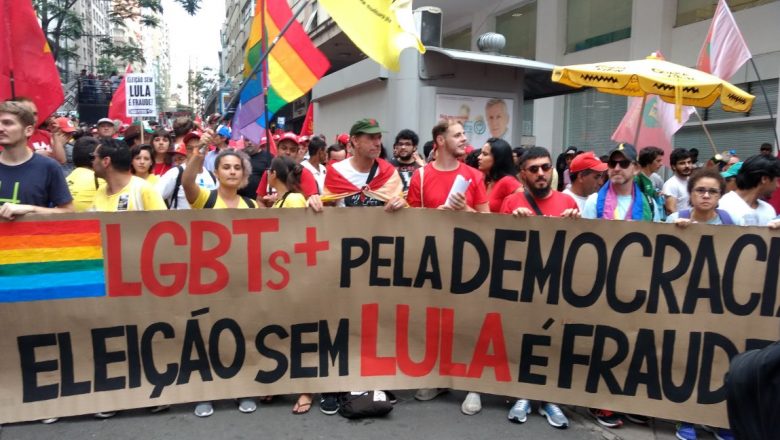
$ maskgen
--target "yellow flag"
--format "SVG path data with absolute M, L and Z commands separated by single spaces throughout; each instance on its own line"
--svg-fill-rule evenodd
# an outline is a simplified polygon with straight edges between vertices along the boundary
M 416 48 L 420 53 L 424 53 L 425 49 L 417 34 L 412 13 L 412 0 L 355 0 L 351 1 L 339 0 L 319 0 L 321 4 L 346 35 L 351 39 L 356 46 L 368 56 L 386 68 L 395 71 L 399 71 L 399 57 L 402 50 L 409 47 Z

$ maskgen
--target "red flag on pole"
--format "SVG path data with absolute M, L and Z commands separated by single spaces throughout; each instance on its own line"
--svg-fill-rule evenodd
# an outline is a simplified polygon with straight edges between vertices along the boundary
M 299 136 L 307 136 L 311 137 L 314 133 L 313 122 L 313 106 L 310 101 L 307 111 Z
M 729 80 L 744 63 L 751 59 L 752 55 L 725 0 L 720 0 L 714 15 L 706 38 L 700 52 L 696 68 L 725 80 Z
M 127 103 L 126 100 L 126 78 L 127 74 L 132 73 L 132 68 L 129 64 L 126 69 L 126 73 L 112 97 L 108 112 L 108 118 L 115 120 L 119 120 L 126 124 L 132 124 L 132 118 L 126 116 Z
M 49 46 L 36 16 L 31 0 L 0 0 L 0 101 L 22 96 L 32 99 L 37 107 L 39 124 L 55 112 L 64 101 L 64 94 L 59 74 Z

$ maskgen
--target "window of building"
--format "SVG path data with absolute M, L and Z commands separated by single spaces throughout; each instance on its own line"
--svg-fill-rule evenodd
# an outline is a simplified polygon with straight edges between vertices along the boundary
M 471 37 L 472 35 L 470 26 L 467 28 L 444 37 L 442 43 L 444 48 L 464 50 L 471 50 Z
M 630 38 L 631 32 L 632 1 L 623 0 L 567 0 L 567 53 L 574 52 Z
M 619 124 L 626 113 L 628 101 L 626 97 L 598 92 L 596 89 L 588 88 L 581 92 L 566 95 L 565 126 L 564 146 L 572 145 L 577 147 L 581 150 L 592 150 L 599 156 L 607 153 L 614 145 L 611 136 L 615 129 Z
M 536 37 L 537 5 L 534 1 L 496 16 L 496 32 L 503 35 L 506 40 L 506 46 L 501 52 L 507 55 L 512 55 L 529 59 L 535 59 Z
M 677 5 L 676 26 L 681 26 L 710 19 L 713 17 L 715 10 L 717 6 L 717 2 L 710 0 L 678 0 Z M 765 4 L 771 3 L 778 0 L 727 0 L 730 10 L 733 12 Z

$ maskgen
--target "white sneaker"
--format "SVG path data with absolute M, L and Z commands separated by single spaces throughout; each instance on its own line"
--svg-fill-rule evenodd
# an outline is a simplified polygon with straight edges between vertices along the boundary
M 254 399 L 250 398 L 243 398 L 238 400 L 238 410 L 243 413 L 251 413 L 257 410 L 257 405 Z
M 531 412 L 531 404 L 529 400 L 525 399 L 518 399 L 515 403 L 510 410 L 508 414 L 508 419 L 516 423 L 523 423 L 527 421 L 527 417 Z
M 435 399 L 438 396 L 448 391 L 448 388 L 430 388 L 426 389 L 418 389 L 415 394 L 414 399 L 421 401 L 427 401 Z
M 42 423 L 45 424 L 52 424 L 58 421 L 60 419 L 57 417 L 52 417 L 54 418 L 49 418 L 41 420 Z
M 214 412 L 214 410 L 211 402 L 202 402 L 197 405 L 194 411 L 194 414 L 199 417 L 206 417 L 211 416 Z
M 105 419 L 110 418 L 116 415 L 117 413 L 116 411 L 112 411 L 110 412 L 99 412 L 94 414 L 94 418 Z
M 479 393 L 469 392 L 463 402 L 461 408 L 462 412 L 467 415 L 474 415 L 481 411 L 482 408 L 481 403 L 481 398 Z

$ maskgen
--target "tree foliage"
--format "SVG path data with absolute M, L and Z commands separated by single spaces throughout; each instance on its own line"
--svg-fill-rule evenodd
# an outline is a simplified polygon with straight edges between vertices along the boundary
M 40 20 L 43 31 L 47 39 L 55 60 L 64 59 L 78 59 L 77 46 L 73 42 L 85 36 L 99 38 L 101 55 L 123 61 L 143 62 L 143 53 L 137 42 L 121 43 L 113 42 L 109 35 L 89 35 L 85 33 L 84 19 L 74 10 L 78 0 L 33 0 L 33 4 Z M 98 0 L 102 1 L 111 1 L 112 5 L 109 15 L 109 20 L 116 26 L 124 27 L 126 22 L 132 20 L 137 20 L 144 26 L 155 27 L 159 25 L 159 21 L 155 13 L 163 13 L 162 0 Z M 174 0 L 190 14 L 194 14 L 199 10 L 201 0 Z

